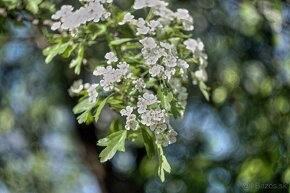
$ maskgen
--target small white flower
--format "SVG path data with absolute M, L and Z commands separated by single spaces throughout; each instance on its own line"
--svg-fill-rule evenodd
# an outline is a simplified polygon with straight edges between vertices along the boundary
M 150 28 L 146 26 L 142 26 L 138 28 L 137 29 L 137 35 L 141 35 L 139 34 L 143 35 L 146 35 L 150 30 Z
M 184 9 L 177 9 L 177 13 L 176 11 L 175 16 L 178 20 L 180 20 L 184 28 L 184 30 L 190 31 L 194 29 L 193 24 L 193 19 L 189 13 L 188 10 Z
M 69 5 L 63 5 L 59 11 L 52 15 L 52 19 L 55 20 L 59 20 L 60 23 L 61 21 L 61 25 L 60 26 L 57 22 L 52 26 L 52 30 L 54 30 L 60 28 L 65 30 L 76 31 L 74 30 L 80 26 L 80 25 L 90 21 L 98 22 L 105 19 L 109 17 L 111 13 L 108 12 L 104 7 L 99 0 L 95 0 L 97 1 L 91 1 L 87 2 L 84 6 L 75 11 L 73 11 L 73 7 Z M 112 0 L 103 1 L 106 2 L 110 2 Z
M 133 107 L 127 106 L 126 109 L 122 109 L 120 112 L 122 117 L 123 116 L 127 116 L 131 115 L 133 111 Z
M 152 32 L 156 30 L 157 28 L 161 28 L 162 26 L 162 25 L 159 21 L 155 20 L 151 20 L 149 23 L 150 31 Z
M 54 22 L 51 27 L 51 30 L 55 31 L 56 30 L 60 28 L 61 26 L 61 22 Z
M 149 68 L 149 72 L 153 78 L 154 77 L 161 75 L 164 71 L 164 67 L 160 65 L 157 65 L 153 66 L 150 70 Z
M 146 5 L 146 0 L 135 0 L 133 7 L 135 9 L 143 9 Z
M 130 71 L 129 66 L 130 65 L 125 62 L 121 62 L 116 66 L 119 68 L 115 69 L 111 66 L 107 66 L 106 68 L 102 67 L 97 68 L 93 73 L 96 76 L 103 76 L 103 78 L 100 82 L 100 86 L 102 86 L 105 91 L 108 91 L 114 88 L 114 84 L 121 81 L 121 79 L 126 77 Z
M 177 9 L 177 13 L 176 11 L 175 16 L 178 18 L 176 19 L 185 20 L 190 20 L 191 17 L 188 10 L 184 9 Z
M 106 54 L 105 57 L 107 59 L 107 63 L 110 64 L 114 62 L 117 62 L 118 60 L 117 56 L 114 54 L 116 53 L 110 52 Z
M 141 78 L 137 79 L 134 83 L 135 83 L 135 87 L 138 91 L 142 91 L 145 87 L 145 83 L 143 79 Z
M 138 101 L 137 104 L 138 110 L 137 110 L 139 114 L 141 114 L 145 112 L 146 112 L 147 107 L 148 106 L 141 101 Z
M 147 92 L 143 94 L 143 97 L 146 101 L 146 105 L 149 105 L 154 104 L 160 101 L 157 100 L 157 97 L 153 94 L 147 93 Z
M 176 69 L 174 68 L 168 68 L 164 71 L 164 75 L 165 77 L 163 78 L 167 78 L 169 81 L 176 72 Z
M 99 84 L 94 84 L 90 85 L 90 86 L 87 90 L 89 98 L 89 102 L 94 103 L 95 103 L 98 95 L 98 91 L 97 93 L 96 88 L 98 85 Z
M 70 87 L 70 91 L 73 93 L 77 94 L 81 92 L 83 90 L 84 86 L 83 87 L 83 82 L 80 78 L 80 80 L 74 81 L 72 86 Z
M 123 21 L 119 22 L 119 25 L 124 25 L 125 23 L 132 22 L 134 18 L 134 17 L 135 16 L 130 13 L 126 13 L 124 16 Z
M 137 35 L 141 35 L 139 34 L 146 35 L 150 30 L 150 29 L 147 25 L 146 27 L 146 23 L 144 19 L 143 18 L 139 18 L 137 21 L 136 26 L 137 24 Z
M 174 47 L 170 44 L 166 42 L 160 42 L 160 46 L 166 49 L 168 49 L 168 50 L 173 48 Z
M 136 119 L 136 115 L 132 114 L 131 114 L 127 117 L 126 122 L 125 129 L 130 130 L 130 129 L 135 130 L 137 129 L 139 124 L 138 123 Z
M 197 79 L 201 81 L 207 81 L 207 74 L 205 70 L 203 69 L 201 69 L 199 70 L 194 73 Z
M 189 39 L 185 41 L 184 40 L 184 44 L 188 50 L 193 51 L 191 52 L 202 51 L 204 49 L 204 45 L 201 41 L 200 39 L 194 40 L 196 39 Z
M 178 61 L 178 66 L 184 69 L 185 69 L 189 68 L 189 64 L 185 61 L 180 59 Z
M 59 10 L 54 14 L 52 15 L 52 19 L 56 20 L 59 19 L 71 16 L 73 14 L 73 10 L 74 8 L 70 5 L 63 5 L 60 10 Z
M 156 47 L 157 45 L 155 40 L 153 39 L 155 38 L 149 37 L 150 38 L 147 37 L 141 40 L 140 41 L 140 42 L 143 46 L 145 49 L 152 49 Z
M 165 65 L 165 66 L 170 67 L 175 67 L 177 64 L 177 59 L 174 55 L 170 54 L 169 54 L 162 59 L 164 60 L 162 60 Z

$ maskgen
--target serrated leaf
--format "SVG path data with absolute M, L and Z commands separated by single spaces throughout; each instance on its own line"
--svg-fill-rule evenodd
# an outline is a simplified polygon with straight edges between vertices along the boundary
M 73 112 L 76 114 L 80 114 L 77 118 L 79 124 L 86 123 L 90 123 L 92 120 L 91 110 L 93 109 L 96 103 L 92 103 L 87 99 L 86 99 L 82 101 L 73 108 Z
M 47 56 L 45 60 L 45 64 L 46 62 L 47 64 L 51 62 L 52 60 L 56 55 L 64 53 L 67 48 L 69 45 L 69 43 L 63 43 L 65 44 L 59 43 L 61 44 L 58 44 L 48 47 L 47 48 L 43 50 L 43 55 L 46 56 Z
M 84 100 L 79 103 L 73 108 L 73 112 L 76 114 L 78 114 L 83 112 L 89 109 L 92 109 L 95 105 L 95 103 L 91 103 L 88 99 L 86 99 Z
M 103 139 L 100 139 L 97 144 L 99 146 L 105 146 L 106 148 L 102 150 L 102 151 L 99 156 L 101 158 L 100 160 L 101 162 L 105 162 L 109 160 L 115 155 L 117 151 L 121 151 L 124 152 L 125 150 L 125 142 L 127 134 L 127 132 L 126 130 L 122 130 L 114 133 Z
M 131 38 L 121 38 L 123 39 L 119 39 L 111 41 L 110 44 L 113 46 L 115 46 L 123 44 L 132 40 Z
M 158 169 L 158 176 L 159 176 L 161 181 L 164 182 L 165 180 L 165 172 L 169 173 L 171 172 L 171 168 L 168 162 L 166 157 L 165 156 L 161 145 L 159 144 L 157 144 L 157 148 L 159 164 Z
M 144 144 L 147 154 L 149 157 L 154 156 L 155 152 L 154 147 L 154 142 L 152 137 L 148 132 L 146 129 L 147 128 L 142 128 L 142 135 Z
M 77 117 L 78 123 L 80 124 L 84 123 L 89 122 L 88 120 L 90 119 L 90 115 L 91 116 L 89 111 L 86 111 L 84 112 Z
M 96 112 L 94 118 L 95 116 L 95 121 L 97 122 L 99 118 L 100 114 L 102 110 L 106 104 L 108 100 L 110 97 L 109 95 L 108 97 L 101 102 L 97 108 Z

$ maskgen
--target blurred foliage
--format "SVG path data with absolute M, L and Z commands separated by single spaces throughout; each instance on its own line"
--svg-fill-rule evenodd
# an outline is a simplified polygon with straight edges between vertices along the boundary
M 204 41 L 209 58 L 209 79 L 208 83 L 211 87 L 211 95 L 210 102 L 206 102 L 196 89 L 189 86 L 190 100 L 184 120 L 172 120 L 179 133 L 178 142 L 164 150 L 171 165 L 171 176 L 162 184 L 155 175 L 156 161 L 145 157 L 145 152 L 139 150 L 136 146 L 130 145 L 125 148 L 132 151 L 120 153 L 106 167 L 108 172 L 113 172 L 114 181 L 110 181 L 107 189 L 111 192 L 126 192 L 127 188 L 121 188 L 117 182 L 133 182 L 147 193 L 180 193 L 195 192 L 218 193 L 241 193 L 245 192 L 256 193 L 272 192 L 283 193 L 290 192 L 290 99 L 290 5 L 285 1 L 246 0 L 242 1 L 234 0 L 172 0 L 172 6 L 188 8 L 195 19 L 195 33 Z M 0 31 L 6 28 L 6 35 L 0 36 L 1 47 L 0 56 L 0 156 L 0 192 L 97 192 L 94 180 L 78 156 L 80 145 L 75 144 L 71 129 L 73 121 L 72 115 L 67 109 L 64 89 L 69 85 L 71 74 L 60 65 L 46 66 L 40 52 L 29 42 L 23 41 L 23 35 L 34 35 L 29 26 L 21 29 L 11 24 L 12 19 L 0 17 L 1 24 Z M 100 118 L 106 123 L 108 117 L 104 112 Z M 98 137 L 105 131 L 100 129 L 97 131 Z M 266 184 L 276 185 L 270 188 Z M 99 123 L 98 128 L 103 128 Z

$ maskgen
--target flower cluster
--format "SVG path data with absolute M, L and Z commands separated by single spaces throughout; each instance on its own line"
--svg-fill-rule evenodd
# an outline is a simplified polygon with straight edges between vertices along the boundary
M 159 77 L 170 80 L 171 79 L 173 75 L 175 75 L 177 69 L 181 68 L 181 71 L 184 72 L 189 67 L 188 63 L 184 60 L 180 59 L 177 55 L 177 52 L 174 46 L 166 42 L 163 42 L 157 43 L 155 39 L 151 37 L 147 37 L 139 41 L 143 44 L 143 48 L 141 51 L 143 56 L 145 60 L 145 64 L 149 66 L 150 66 L 150 68 L 149 73 L 150 73 L 152 77 Z
M 84 24 L 91 21 L 98 22 L 101 20 L 104 20 L 108 18 L 111 14 L 111 13 L 106 10 L 104 6 L 104 4 L 108 3 L 112 3 L 112 0 L 91 0 L 86 4 L 82 7 L 77 10 L 75 10 L 75 12 L 73 7 L 69 5 L 63 5 L 60 10 L 55 13 L 52 17 L 53 20 L 56 20 L 51 27 L 52 30 L 62 29 L 65 30 L 73 30 L 77 28 L 82 24 Z
M 134 108 L 130 106 L 127 106 L 126 109 L 122 109 L 120 112 L 122 116 L 126 116 L 126 123 L 125 127 L 128 131 L 129 129 L 135 130 L 141 125 L 145 126 L 150 128 L 150 129 L 154 134 L 156 139 L 156 143 L 166 146 L 176 141 L 177 134 L 172 128 L 169 124 L 168 117 L 165 110 L 158 107 L 155 108 L 149 106 L 154 105 L 160 103 L 155 95 L 147 92 L 146 91 L 143 95 L 138 97 L 137 107 L 137 111 L 133 112 Z
M 136 10 L 146 8 L 150 8 L 150 12 L 145 19 L 141 17 L 137 18 L 130 12 L 123 14 L 123 19 L 117 23 L 117 27 L 121 25 L 130 25 L 136 36 L 137 42 L 140 46 L 137 51 L 140 56 L 138 60 L 143 64 L 140 69 L 136 69 L 135 64 L 130 61 L 126 61 L 125 52 L 121 53 L 118 59 L 116 50 L 111 47 L 111 51 L 105 54 L 107 66 L 97 67 L 93 74 L 101 78 L 99 85 L 95 84 L 88 85 L 84 85 L 80 82 L 75 83 L 71 89 L 70 93 L 77 93 L 84 89 L 87 90 L 88 98 L 90 102 L 94 103 L 99 94 L 96 90 L 98 86 L 102 87 L 105 92 L 123 92 L 125 109 L 120 109 L 120 115 L 126 117 L 125 129 L 134 131 L 142 127 L 148 127 L 154 134 L 156 142 L 165 146 L 175 142 L 177 134 L 172 128 L 169 123 L 169 116 L 171 105 L 165 107 L 154 93 L 158 86 L 148 84 L 149 81 L 156 80 L 163 83 L 163 88 L 167 88 L 177 102 L 180 107 L 184 108 L 187 102 L 188 93 L 187 88 L 183 86 L 183 82 L 188 82 L 188 75 L 191 74 L 194 83 L 203 82 L 207 80 L 207 74 L 205 70 L 207 63 L 207 56 L 204 52 L 204 43 L 199 39 L 195 39 L 182 37 L 176 38 L 163 38 L 164 28 L 171 28 L 171 30 L 176 30 L 180 33 L 193 30 L 193 19 L 190 15 L 188 10 L 184 9 L 178 9 L 174 12 L 168 8 L 168 3 L 161 0 L 135 0 L 133 7 Z M 57 12 L 53 15 L 53 19 L 60 20 L 54 24 L 54 28 L 71 29 L 79 27 L 89 21 L 96 22 L 107 18 L 110 14 L 105 7 L 105 3 L 113 3 L 109 0 L 89 0 L 85 5 L 76 11 L 70 6 L 64 6 Z M 139 75 L 141 71 L 145 75 Z M 78 18 L 72 22 L 73 18 Z M 129 41 L 126 45 L 131 45 Z M 184 114 L 181 110 L 180 114 Z M 180 27 L 175 28 L 176 25 Z
M 111 125 L 113 133 L 104 141 L 120 138 L 120 146 L 116 147 L 111 144 L 101 140 L 100 145 L 109 144 L 100 156 L 106 161 L 113 156 L 106 153 L 122 150 L 125 139 L 130 139 L 141 134 L 145 143 L 145 138 L 155 145 L 160 158 L 164 159 L 161 146 L 168 146 L 176 141 L 177 133 L 170 125 L 170 116 L 178 117 L 183 115 L 188 97 L 187 84 L 191 79 L 194 84 L 198 84 L 204 95 L 208 99 L 207 86 L 203 83 L 208 80 L 206 71 L 207 63 L 207 57 L 204 44 L 200 39 L 193 39 L 188 31 L 194 30 L 193 19 L 187 9 L 178 9 L 174 11 L 168 8 L 168 3 L 163 0 L 135 0 L 131 12 L 123 12 L 115 6 L 112 0 L 82 0 L 83 6 L 76 10 L 71 6 L 67 5 L 63 6 L 51 18 L 56 21 L 52 26 L 52 30 L 60 29 L 76 35 L 69 36 L 70 40 L 64 40 L 65 44 L 54 47 L 59 54 L 75 53 L 76 57 L 71 64 L 79 73 L 83 61 L 87 61 L 86 65 L 94 69 L 93 74 L 98 77 L 99 83 L 85 84 L 80 80 L 76 81 L 69 90 L 70 95 L 83 95 L 79 104 L 74 108 L 74 112 L 79 114 L 78 119 L 79 123 L 88 123 L 94 119 L 98 120 L 102 109 L 107 103 L 114 110 L 120 113 L 121 117 Z M 104 60 L 90 60 L 85 52 L 99 41 L 106 41 L 108 46 L 97 51 L 101 52 L 108 47 L 110 49 L 104 56 Z M 141 12 L 134 12 L 144 8 L 148 10 L 143 16 Z M 63 47 L 68 49 L 63 51 Z M 160 177 L 165 176 L 160 173 Z
M 95 70 L 93 74 L 96 76 L 101 76 L 104 78 L 100 81 L 100 85 L 105 91 L 109 91 L 113 89 L 114 88 L 114 84 L 117 83 L 121 82 L 121 79 L 125 77 L 129 74 L 130 71 L 129 66 L 130 65 L 125 62 L 121 62 L 118 64 L 116 69 L 111 66 L 104 67 L 100 67 Z
M 121 110 L 120 112 L 122 116 L 126 116 L 127 117 L 126 119 L 126 123 L 125 128 L 128 130 L 133 129 L 131 130 L 136 130 L 138 127 L 138 123 L 136 119 L 136 115 L 131 113 L 133 112 L 133 107 L 127 106 L 126 109 Z

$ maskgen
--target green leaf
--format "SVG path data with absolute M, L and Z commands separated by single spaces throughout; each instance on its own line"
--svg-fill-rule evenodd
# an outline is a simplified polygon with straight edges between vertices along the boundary
M 13 9 L 14 9 L 18 6 L 19 6 L 21 2 L 18 0 L 4 0 L 0 1 L 0 3 L 2 3 L 6 6 L 8 10 Z
M 61 44 L 58 44 L 48 47 L 47 48 L 43 50 L 43 55 L 46 56 L 47 56 L 45 62 L 45 63 L 49 64 L 52 60 L 56 55 L 64 53 L 69 45 L 69 43 L 63 43 L 65 44 L 59 43 Z
M 117 120 L 113 120 L 110 125 L 109 129 L 109 133 L 113 133 L 118 131 L 119 121 L 119 119 L 115 119 Z
M 154 143 L 153 138 L 149 133 L 146 128 L 142 128 L 142 135 L 144 144 L 147 154 L 149 157 L 154 156 L 155 152 L 154 147 Z
M 199 85 L 199 87 L 202 93 L 206 99 L 208 102 L 209 100 L 209 91 L 208 93 L 209 88 L 206 86 L 204 82 L 200 82 Z
M 62 57 L 66 58 L 70 57 L 72 53 L 77 47 L 77 45 L 75 44 L 73 45 L 69 45 L 68 47 L 62 55 Z
M 120 45 L 124 43 L 128 42 L 132 40 L 132 38 L 124 38 L 120 39 L 114 40 L 110 42 L 110 45 L 115 46 Z
M 25 5 L 25 8 L 29 11 L 34 14 L 37 14 L 39 10 L 39 4 L 43 1 L 41 0 L 26 0 L 24 1 Z
M 92 120 L 91 110 L 93 109 L 96 104 L 97 103 L 92 103 L 87 99 L 86 99 L 82 101 L 73 108 L 73 112 L 76 114 L 80 114 L 77 118 L 79 124 L 86 123 L 90 123 L 93 119 Z
M 161 181 L 164 182 L 165 180 L 165 172 L 169 173 L 171 172 L 171 168 L 168 162 L 166 157 L 165 156 L 161 145 L 159 144 L 157 144 L 157 148 L 159 164 L 158 169 L 158 176 L 159 176 Z
M 172 92 L 169 92 L 165 97 L 164 106 L 167 111 L 170 111 L 171 109 L 171 103 L 173 99 L 173 95 Z
M 99 118 L 100 114 L 102 110 L 106 104 L 111 95 L 109 96 L 101 102 L 97 108 L 96 112 L 94 118 L 95 116 L 95 121 L 97 122 Z
M 80 44 L 76 58 L 72 60 L 69 67 L 71 68 L 75 67 L 75 68 L 74 72 L 79 75 L 81 70 L 81 65 L 83 60 L 84 54 L 84 47 L 81 45 Z
M 158 97 L 161 102 L 162 107 L 163 107 L 168 111 L 172 110 L 171 109 L 171 103 L 174 97 L 172 93 L 173 92 L 164 93 L 164 90 L 163 92 L 161 87 L 158 87 L 157 95 Z
M 99 146 L 105 146 L 106 148 L 100 153 L 99 157 L 101 158 L 100 161 L 102 162 L 106 162 L 106 161 L 111 159 L 116 153 L 117 151 L 121 151 L 124 152 L 125 150 L 125 142 L 127 134 L 127 132 L 126 130 L 122 130 L 114 133 L 105 138 L 99 140 L 97 144 Z
M 90 123 L 92 121 L 92 117 L 90 113 L 90 111 L 86 111 L 84 112 L 77 117 L 78 122 L 79 124 L 86 123 Z
M 79 103 L 73 108 L 73 112 L 76 114 L 78 114 L 88 110 L 88 109 L 92 109 L 95 105 L 95 103 L 91 103 L 88 99 L 86 99 L 84 100 Z

